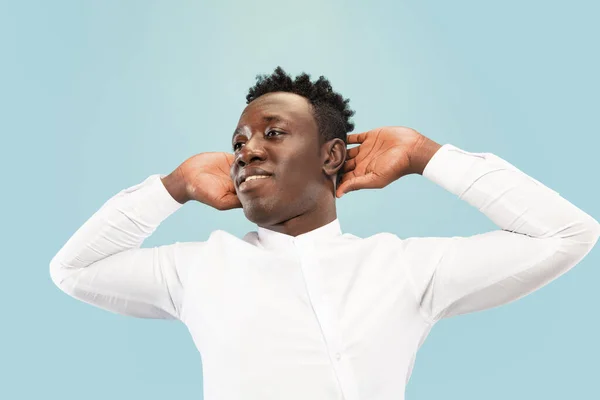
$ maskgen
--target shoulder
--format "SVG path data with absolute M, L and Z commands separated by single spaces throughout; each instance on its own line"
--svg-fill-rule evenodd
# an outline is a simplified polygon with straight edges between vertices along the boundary
M 336 249 L 343 252 L 352 252 L 357 251 L 361 253 L 368 252 L 397 250 L 402 240 L 397 236 L 391 233 L 384 232 L 365 237 L 360 237 L 354 234 L 349 233 L 345 233 L 334 239 L 322 243 L 321 246 L 327 247 L 330 251 Z
M 392 233 L 386 232 L 380 232 L 364 238 L 362 238 L 352 234 L 346 234 L 342 235 L 347 241 L 355 244 L 362 243 L 366 245 L 375 246 L 384 245 L 393 243 L 396 244 L 402 241 L 398 236 Z
M 224 246 L 232 247 L 254 245 L 257 241 L 257 232 L 250 232 L 246 234 L 241 238 L 229 232 L 222 230 L 216 230 L 211 232 L 208 238 L 203 241 L 198 241 L 176 242 L 175 244 L 177 253 L 195 253 L 199 251 L 208 251 L 212 249 L 218 249 Z
M 411 256 L 422 257 L 427 254 L 439 253 L 439 250 L 447 247 L 451 242 L 453 238 L 433 237 L 401 237 L 396 234 L 388 232 L 380 232 L 364 238 L 359 237 L 355 235 L 346 233 L 339 238 L 339 242 L 345 248 L 349 247 L 366 251 L 384 252 L 387 253 L 392 252 L 398 255 L 405 255 L 410 258 Z

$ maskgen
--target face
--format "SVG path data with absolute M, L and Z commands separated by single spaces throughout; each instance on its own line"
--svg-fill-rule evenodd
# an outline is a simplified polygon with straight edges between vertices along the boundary
M 313 116 L 309 101 L 303 97 L 289 92 L 273 92 L 261 96 L 250 103 L 245 109 L 240 118 L 232 140 L 232 148 L 235 158 L 230 171 L 238 195 L 247 219 L 262 226 L 266 226 L 278 224 L 307 212 L 316 207 L 323 195 L 330 191 L 331 179 L 323 171 L 323 159 L 317 124 Z M 266 177 L 250 178 L 240 184 L 241 180 L 252 175 L 266 175 Z

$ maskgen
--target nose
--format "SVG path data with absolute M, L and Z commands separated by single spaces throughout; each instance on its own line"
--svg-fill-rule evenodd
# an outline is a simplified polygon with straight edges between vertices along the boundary
M 254 162 L 259 161 L 264 161 L 266 155 L 264 149 L 255 141 L 251 139 L 246 142 L 238 152 L 235 162 L 239 167 L 243 167 Z

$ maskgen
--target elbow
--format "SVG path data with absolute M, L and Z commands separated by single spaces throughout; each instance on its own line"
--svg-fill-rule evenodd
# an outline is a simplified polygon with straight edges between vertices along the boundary
M 52 281 L 56 286 L 60 286 L 60 280 L 61 282 L 60 273 L 60 268 L 61 268 L 59 263 L 54 261 L 51 261 L 49 267 L 49 271 L 50 277 Z
M 73 276 L 77 271 L 75 269 L 60 261 L 52 260 L 49 266 L 49 271 L 50 277 L 55 286 L 62 292 L 67 295 L 72 297 L 79 298 L 76 294 L 75 289 L 73 278 L 72 280 Z
M 547 231 L 548 234 L 543 236 L 558 238 L 568 242 L 584 245 L 589 244 L 591 249 L 600 236 L 600 224 L 591 216 L 585 213 L 581 213 L 578 217 L 571 220 L 565 225 L 562 227 L 553 231 Z
M 595 241 L 597 241 L 600 236 L 600 223 L 593 218 L 590 217 L 591 220 L 592 230 L 594 234 Z
M 590 250 L 592 249 L 597 242 L 600 236 L 600 223 L 594 219 L 590 217 L 591 221 L 591 229 L 590 227 L 592 237 L 591 241 Z
M 600 235 L 600 223 L 590 216 L 586 221 L 581 224 L 582 226 L 581 231 L 583 232 L 582 236 L 582 243 L 590 244 L 588 245 L 591 250 L 597 242 Z
M 571 225 L 561 236 L 564 249 L 574 255 L 580 260 L 588 254 L 597 242 L 600 236 L 600 224 L 592 217 L 589 216 L 583 220 L 579 220 Z
M 64 287 L 63 283 L 65 279 L 67 271 L 66 267 L 59 261 L 54 258 L 50 263 L 49 267 L 49 271 L 50 277 L 53 283 L 62 290 L 64 291 Z

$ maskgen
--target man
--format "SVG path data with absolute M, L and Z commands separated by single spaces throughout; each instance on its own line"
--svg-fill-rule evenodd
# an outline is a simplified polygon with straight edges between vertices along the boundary
M 69 240 L 50 263 L 51 278 L 64 292 L 80 300 L 120 314 L 146 318 L 178 319 L 186 324 L 203 359 L 204 399 L 293 399 L 402 400 L 418 349 L 435 323 L 443 318 L 490 308 L 516 300 L 550 282 L 577 264 L 594 247 L 600 233 L 598 222 L 548 188 L 491 153 L 469 153 L 448 144 L 441 146 L 411 128 L 385 127 L 345 137 L 355 127 L 347 119 L 354 114 L 323 76 L 313 84 L 305 73 L 292 80 L 279 66 L 271 76 L 262 76 L 251 90 L 232 139 L 232 153 L 200 153 L 188 159 L 169 175 L 154 175 L 112 197 Z M 336 198 L 355 189 L 382 188 L 406 174 L 420 174 L 460 197 L 490 218 L 501 229 L 469 237 L 402 239 L 387 232 L 364 238 L 342 232 L 336 216 Z M 259 227 L 241 239 L 218 229 L 204 242 L 177 243 L 153 248 L 139 248 L 161 222 L 191 199 L 221 210 L 242 207 L 246 217 Z M 347 150 L 346 143 L 358 145 Z

